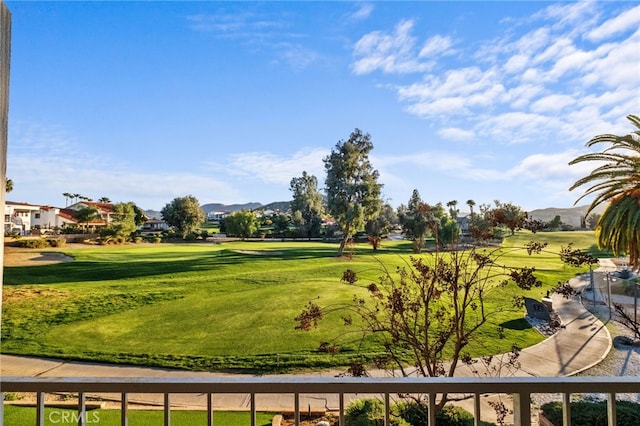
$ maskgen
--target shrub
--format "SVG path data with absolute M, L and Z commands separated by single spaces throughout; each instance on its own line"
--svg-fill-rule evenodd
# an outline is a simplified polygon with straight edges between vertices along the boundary
M 597 401 L 595 402 L 583 401 L 571 403 L 571 425 L 607 426 L 607 405 L 606 401 Z M 617 426 L 634 426 L 640 424 L 640 404 L 627 401 L 616 401 L 616 410 Z M 541 409 L 544 415 L 549 421 L 555 425 L 562 425 L 562 403 L 558 402 L 553 402 L 542 405 Z
M 83 234 L 87 233 L 85 229 L 80 227 L 70 226 L 69 226 L 61 229 L 60 228 L 60 233 L 65 234 Z
M 46 240 L 51 247 L 65 247 L 67 242 L 66 239 L 62 238 L 50 238 Z
M 15 244 L 17 247 L 28 248 L 38 249 L 45 248 L 49 247 L 49 242 L 45 239 L 40 238 L 38 239 L 22 239 L 16 242 Z
M 345 422 L 346 426 L 383 426 L 384 424 L 385 414 L 384 403 L 377 399 L 363 399 L 352 402 L 348 407 L 345 414 Z M 409 424 L 403 419 L 396 416 L 391 416 L 391 426 L 409 426 Z
M 395 405 L 398 413 L 406 422 L 412 426 L 428 426 L 428 407 L 420 404 L 414 401 L 402 401 Z M 436 424 L 439 426 L 472 426 L 475 424 L 473 415 L 467 411 L 460 407 L 446 406 L 436 415 Z M 492 425 L 489 423 L 481 422 L 482 425 Z
M 137 236 L 133 237 L 133 242 L 137 244 L 141 243 L 143 240 L 144 239 L 140 236 Z
M 198 239 L 199 235 L 199 234 L 195 232 L 191 232 L 185 236 L 185 240 L 190 241 L 194 241 Z

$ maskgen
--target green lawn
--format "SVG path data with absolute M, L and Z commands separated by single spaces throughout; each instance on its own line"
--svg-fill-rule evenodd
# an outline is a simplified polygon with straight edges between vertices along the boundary
M 205 370 L 228 368 L 273 371 L 346 365 L 357 351 L 361 335 L 347 332 L 339 315 L 327 316 L 318 329 L 308 332 L 296 331 L 294 318 L 310 299 L 323 306 L 350 302 L 354 295 L 367 295 L 365 286 L 379 277 L 381 264 L 392 270 L 406 262 L 410 253 L 410 242 L 386 243 L 376 254 L 366 245 L 357 245 L 353 259 L 336 258 L 337 245 L 315 242 L 251 242 L 109 246 L 77 249 L 64 248 L 60 250 L 75 258 L 74 262 L 52 265 L 5 268 L 2 325 L 2 352 Z M 491 292 L 489 308 L 498 312 L 470 346 L 472 356 L 507 352 L 514 342 L 523 347 L 537 343 L 542 338 L 522 319 L 523 311 L 510 307 L 516 286 Z M 506 238 L 503 262 L 520 266 L 536 264 L 546 285 L 528 292 L 529 296 L 539 298 L 555 283 L 572 277 L 581 270 L 563 265 L 554 253 L 530 257 L 523 251 L 509 251 L 510 247 L 519 246 L 533 237 L 529 232 Z M 593 232 L 538 233 L 534 238 L 549 240 L 552 252 L 572 240 L 577 247 L 590 248 L 593 244 Z M 336 356 L 317 353 L 319 343 L 336 339 L 341 343 L 342 351 Z M 339 280 L 345 268 L 358 271 L 361 280 L 354 286 Z M 369 341 L 363 347 L 364 352 L 374 354 L 381 349 Z M 497 326 L 503 326 L 507 338 L 498 340 Z
M 31 407 L 24 407 L 9 405 L 4 405 L 4 426 L 22 426 L 36 423 L 36 409 Z M 65 424 L 78 424 L 77 410 L 72 410 L 48 407 L 45 410 L 45 426 L 51 426 Z M 128 418 L 131 425 L 142 426 L 152 426 L 163 424 L 163 411 L 155 410 L 130 410 Z M 87 424 L 98 424 L 102 426 L 113 426 L 120 425 L 120 411 L 99 409 L 95 410 L 87 410 L 85 419 Z M 203 411 L 189 411 L 173 410 L 171 414 L 171 424 L 177 426 L 189 426 L 201 424 L 207 424 L 207 413 Z M 229 426 L 245 426 L 250 423 L 250 412 L 214 412 L 214 424 Z M 274 414 L 260 412 L 256 414 L 257 425 L 271 425 Z

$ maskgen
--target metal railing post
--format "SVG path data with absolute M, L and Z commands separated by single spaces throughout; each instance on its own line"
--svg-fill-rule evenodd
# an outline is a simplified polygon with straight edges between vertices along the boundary
M 607 412 L 608 424 L 609 426 L 613 426 L 617 425 L 616 410 L 616 394 L 614 393 L 609 393 L 607 399 Z
M 524 390 L 523 392 L 515 393 L 513 395 L 513 401 L 514 423 L 515 426 L 527 426 L 531 424 L 531 403 L 530 394 Z
M 391 425 L 390 418 L 390 402 L 389 393 L 385 392 L 384 396 L 385 410 L 385 426 L 389 426 Z
M 208 426 L 213 426 L 214 422 L 213 415 L 214 417 L 213 400 L 213 395 L 211 392 L 207 393 L 207 422 Z
M 341 392 L 339 395 L 339 422 L 340 426 L 346 425 L 345 424 L 345 420 L 344 413 L 345 415 L 344 398 L 344 393 Z
M 44 393 L 42 392 L 38 392 L 37 395 L 36 421 L 36 425 L 39 426 L 44 426 L 45 408 Z
M 299 393 L 295 393 L 294 396 L 294 420 L 295 426 L 299 426 L 300 424 L 300 397 Z
M 85 426 L 86 420 L 86 400 L 85 393 L 81 391 L 78 395 L 78 426 Z
M 251 397 L 250 401 L 251 407 L 250 406 L 251 412 L 251 426 L 256 426 L 257 422 L 256 415 L 256 398 L 255 393 L 251 393 Z
M 431 426 L 436 426 L 436 422 L 435 403 L 436 394 L 434 393 L 429 393 L 428 396 L 428 405 L 429 403 L 428 412 L 428 418 L 429 416 L 428 425 Z
M 170 415 L 171 411 L 170 406 L 170 394 L 168 393 L 164 393 L 164 426 L 170 426 Z
M 481 396 L 479 393 L 475 393 L 474 396 L 474 426 L 479 426 L 481 425 L 481 421 L 480 417 L 481 413 L 480 405 L 481 401 Z
M 121 426 L 128 426 L 128 393 L 122 391 L 121 396 Z
M 562 396 L 562 413 L 563 425 L 566 426 L 571 426 L 571 394 L 569 393 L 563 393 Z

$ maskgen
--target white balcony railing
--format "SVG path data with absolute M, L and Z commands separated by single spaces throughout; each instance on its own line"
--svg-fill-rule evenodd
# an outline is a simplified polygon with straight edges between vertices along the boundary
M 86 394 L 91 393 L 115 393 L 121 395 L 121 425 L 128 425 L 128 394 L 150 393 L 164 395 L 164 425 L 171 425 L 171 394 L 207 394 L 208 425 L 213 425 L 213 400 L 217 394 L 250 394 L 251 426 L 256 425 L 256 394 L 291 394 L 296 425 L 300 424 L 300 394 L 330 394 L 338 396 L 340 425 L 344 425 L 345 395 L 358 394 L 368 394 L 381 395 L 386 405 L 386 424 L 389 425 L 389 401 L 391 396 L 399 394 L 428 394 L 431 406 L 439 393 L 474 395 L 474 414 L 476 424 L 480 424 L 480 394 L 511 394 L 513 398 L 513 424 L 522 426 L 531 424 L 531 394 L 562 394 L 564 426 L 570 425 L 570 395 L 577 393 L 605 393 L 608 397 L 608 422 L 610 426 L 616 425 L 616 394 L 640 394 L 640 377 L 586 377 L 482 378 L 324 378 L 317 377 L 283 378 L 69 378 L 42 377 L 4 377 L 1 384 L 2 398 L 6 392 L 31 392 L 37 394 L 36 415 L 36 425 L 44 425 L 45 393 L 78 393 L 78 424 L 83 426 L 86 418 Z M 434 410 L 430 410 L 430 426 L 435 425 Z M 4 415 L 0 412 L 0 426 Z

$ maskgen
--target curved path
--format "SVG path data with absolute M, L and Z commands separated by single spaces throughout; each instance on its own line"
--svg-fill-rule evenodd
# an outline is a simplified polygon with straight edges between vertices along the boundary
M 554 309 L 560 317 L 564 327 L 551 337 L 536 345 L 522 350 L 519 358 L 520 368 L 512 373 L 516 376 L 569 376 L 589 368 L 603 360 L 611 348 L 611 337 L 604 324 L 583 307 L 578 295 L 568 299 L 556 294 L 552 297 Z M 197 377 L 222 377 L 230 375 L 222 373 L 190 372 L 156 368 L 102 364 L 83 362 L 70 362 L 58 360 L 7 355 L 1 354 L 0 359 L 0 372 L 2 376 L 82 377 L 178 377 L 182 378 Z M 259 410 L 291 410 L 293 406 L 293 395 L 258 395 L 258 406 Z M 301 395 L 301 407 L 314 410 L 335 409 L 338 405 L 337 395 Z M 244 409 L 250 405 L 247 395 L 216 395 L 215 409 Z M 177 394 L 172 396 L 172 406 L 195 407 L 207 407 L 204 395 Z M 162 395 L 130 395 L 130 403 L 138 403 L 163 405 Z M 584 290 L 589 284 L 588 274 L 571 280 L 570 284 L 578 291 Z M 614 270 L 616 265 L 604 259 L 599 270 Z M 468 367 L 464 366 L 459 369 L 459 376 L 474 375 Z M 336 372 L 323 372 L 309 375 L 329 375 L 334 376 Z M 385 375 L 383 371 L 376 371 L 374 375 Z

